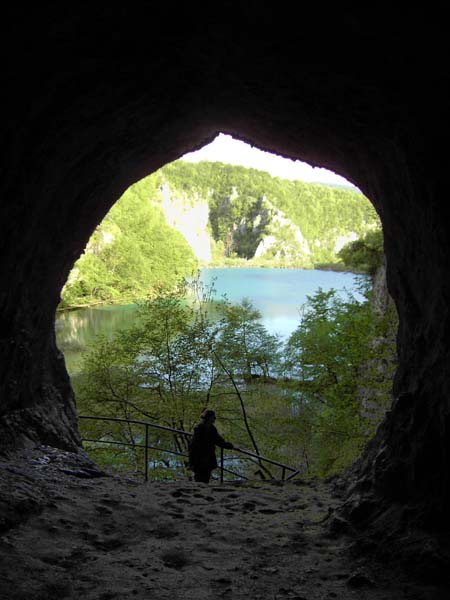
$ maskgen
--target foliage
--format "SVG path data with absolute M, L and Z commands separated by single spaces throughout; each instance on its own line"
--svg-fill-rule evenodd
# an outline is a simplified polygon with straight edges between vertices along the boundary
M 230 395 L 230 388 L 234 379 L 217 352 L 221 342 L 220 327 L 227 329 L 229 308 L 215 309 L 224 311 L 221 319 L 207 317 L 211 309 L 208 290 L 201 289 L 196 279 L 190 286 L 191 296 L 186 301 L 186 286 L 181 285 L 176 288 L 161 288 L 156 296 L 152 296 L 140 306 L 140 317 L 137 325 L 130 329 L 119 331 L 114 340 L 109 343 L 102 337 L 85 357 L 82 375 L 75 384 L 76 393 L 79 410 L 85 413 L 128 419 L 145 419 L 176 429 L 191 430 L 196 422 L 201 411 L 211 403 L 212 399 Z M 179 451 L 186 450 L 186 440 L 181 436 L 175 436 L 167 445 Z M 128 431 L 127 439 L 136 444 L 133 432 Z M 245 409 L 238 391 L 240 409 Z M 233 411 L 239 411 L 239 405 L 235 401 Z M 227 408 L 229 397 L 222 404 Z M 158 434 L 157 444 L 163 440 Z M 107 429 L 106 436 L 113 434 Z
M 335 262 L 337 240 L 343 237 L 354 235 L 362 236 L 369 228 L 379 224 L 378 216 L 370 202 L 357 190 L 280 179 L 262 171 L 215 162 L 201 162 L 196 165 L 179 160 L 162 168 L 158 175 L 175 193 L 181 190 L 191 196 L 197 195 L 208 199 L 212 234 L 216 243 L 221 243 L 225 257 L 252 258 L 261 239 L 267 234 L 272 219 L 275 213 L 281 214 L 300 229 L 309 245 L 310 257 L 302 257 L 302 266 L 307 267 L 318 263 Z
M 360 302 L 350 295 L 345 300 L 339 297 L 334 289 L 326 292 L 320 289 L 306 301 L 300 325 L 291 335 L 286 345 L 286 373 L 289 389 L 296 391 L 299 410 L 303 411 L 309 420 L 311 440 L 311 460 L 317 473 L 323 475 L 340 470 L 355 458 L 373 432 L 374 424 L 362 408 L 361 388 L 365 389 L 372 401 L 387 407 L 390 397 L 390 390 L 395 362 L 395 347 L 391 334 L 396 322 L 374 314 L 369 297 L 364 302 Z M 380 378 L 379 365 L 383 361 L 389 361 L 389 368 Z
M 396 316 L 393 310 L 382 316 L 373 313 L 369 296 L 361 303 L 319 290 L 304 306 L 301 323 L 286 343 L 267 332 L 261 322 L 261 316 L 247 298 L 235 307 L 225 299 L 217 301 L 212 290 L 200 289 L 195 279 L 188 287 L 186 279 L 198 266 L 190 246 L 179 232 L 168 226 L 162 209 L 166 189 L 183 204 L 207 200 L 215 264 L 245 265 L 249 259 L 260 266 L 287 266 L 310 267 L 318 263 L 331 263 L 373 275 L 382 258 L 382 236 L 377 215 L 368 200 L 357 191 L 273 178 L 265 172 L 217 163 L 190 164 L 178 160 L 132 186 L 114 206 L 92 236 L 82 257 L 78 260 L 63 291 L 62 306 L 103 302 L 140 302 L 139 317 L 134 328 L 118 332 L 114 339 L 99 338 L 85 358 L 83 372 L 74 382 L 79 412 L 125 419 L 117 422 L 83 421 L 84 437 L 103 440 L 103 446 L 90 442 L 91 452 L 102 452 L 104 462 L 126 469 L 142 470 L 143 425 L 124 420 L 149 420 L 164 427 L 191 430 L 203 408 L 210 406 L 216 408 L 224 434 L 237 443 L 282 461 L 293 463 L 305 473 L 324 475 L 341 469 L 352 460 L 369 437 L 388 400 L 394 359 Z M 166 466 L 179 473 L 184 469 L 183 459 L 168 457 L 157 449 L 170 446 L 174 452 L 186 451 L 186 438 L 160 429 L 150 433 L 154 473 L 165 478 Z M 270 236 L 275 238 L 261 258 L 253 259 L 260 242 Z M 337 242 L 357 235 L 361 236 L 336 254 Z M 117 440 L 126 440 L 130 448 L 118 445 Z
M 244 298 L 239 304 L 233 305 L 224 300 L 217 308 L 221 318 L 216 344 L 216 350 L 231 372 L 248 382 L 261 377 L 266 381 L 277 373 L 280 360 L 280 342 L 277 336 L 269 334 L 261 322 L 261 313 L 253 307 L 250 299 Z
M 376 423 L 361 404 L 361 393 L 378 406 L 387 407 L 395 359 L 393 333 L 396 323 L 393 316 L 376 316 L 372 311 L 369 292 L 362 303 L 349 296 L 343 300 L 334 290 L 327 292 L 319 291 L 304 305 L 300 325 L 286 343 L 267 332 L 261 322 L 261 315 L 247 298 L 238 305 L 232 305 L 225 299 L 215 301 L 213 288 L 204 289 L 196 281 L 173 288 L 163 288 L 140 305 L 140 318 L 134 328 L 119 332 L 112 342 L 101 338 L 86 357 L 83 372 L 75 387 L 79 411 L 83 413 L 149 421 L 178 429 L 191 430 L 205 406 L 214 408 L 219 416 L 221 432 L 236 444 L 245 447 L 250 443 L 253 451 L 291 465 L 310 475 L 325 475 L 343 468 L 353 460 L 372 434 Z M 94 432 L 105 440 L 115 440 L 119 434 L 132 444 L 130 464 L 142 467 L 142 453 L 137 445 L 142 441 L 142 427 L 117 424 L 113 427 L 105 422 Z M 187 441 L 181 436 L 152 430 L 151 443 L 156 448 L 163 447 L 184 452 Z M 156 474 L 165 464 L 183 470 L 183 461 L 158 454 Z M 94 423 L 83 423 L 85 435 L 91 436 Z M 261 471 L 261 465 L 248 464 L 249 472 Z M 380 370 L 380 364 L 389 366 Z
M 210 369 L 207 348 L 210 324 L 204 323 L 203 311 L 197 311 L 184 300 L 183 287 L 174 289 L 161 288 L 156 296 L 150 297 L 139 306 L 139 317 L 135 326 L 124 330 L 119 330 L 112 341 L 100 337 L 84 360 L 82 381 L 77 390 L 81 409 L 85 411 L 99 411 L 103 414 L 128 418 L 146 418 L 167 426 L 179 428 L 191 427 L 202 408 L 203 384 Z M 200 404 L 195 406 L 197 398 Z
M 62 293 L 62 307 L 93 303 L 97 301 L 112 302 L 128 302 L 146 297 L 154 287 L 163 282 L 168 285 L 175 285 L 181 277 L 189 275 L 197 266 L 197 262 L 190 247 L 182 235 L 167 225 L 160 208 L 149 201 L 148 194 L 152 189 L 148 182 L 144 184 L 141 182 L 130 188 L 114 206 L 93 234 L 84 253 L 75 264 L 68 281 Z
M 338 253 L 338 257 L 343 261 L 344 265 L 353 270 L 359 271 L 374 276 L 377 270 L 381 265 L 384 253 L 384 249 L 383 234 L 381 229 L 378 229 L 369 231 L 361 238 L 346 244 Z

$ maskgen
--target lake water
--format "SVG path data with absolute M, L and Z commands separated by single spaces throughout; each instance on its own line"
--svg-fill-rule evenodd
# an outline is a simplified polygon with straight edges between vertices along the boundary
M 231 268 L 219 268 L 215 269 L 202 269 L 200 279 L 206 285 L 214 284 L 217 299 L 224 295 L 235 304 L 245 297 L 249 298 L 262 315 L 262 321 L 269 333 L 277 333 L 286 339 L 299 323 L 299 311 L 307 296 L 312 296 L 319 287 L 328 292 L 332 288 L 344 294 L 346 289 L 354 294 L 358 298 L 362 298 L 357 291 L 357 279 L 355 274 L 329 271 L 294 269 Z M 58 313 L 55 325 L 58 346 L 64 353 L 69 374 L 74 375 L 79 371 L 83 352 L 87 350 L 97 334 L 102 334 L 111 338 L 117 329 L 127 327 L 133 324 L 136 314 L 136 305 L 116 306 L 93 307 Z

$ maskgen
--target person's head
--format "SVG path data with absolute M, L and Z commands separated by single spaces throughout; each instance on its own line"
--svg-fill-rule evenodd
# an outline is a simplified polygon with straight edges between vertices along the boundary
M 209 409 L 205 409 L 201 414 L 201 418 L 203 422 L 207 424 L 211 424 L 216 420 L 216 416 L 214 411 Z

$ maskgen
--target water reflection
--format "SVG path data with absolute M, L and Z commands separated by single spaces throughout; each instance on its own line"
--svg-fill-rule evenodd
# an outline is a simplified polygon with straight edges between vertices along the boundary
M 59 312 L 55 321 L 55 328 L 58 347 L 64 354 L 68 371 L 72 375 L 79 372 L 82 359 L 82 353 L 88 349 L 98 334 L 111 338 L 117 330 L 127 328 L 134 324 L 137 313 L 137 305 L 131 304 L 120 306 L 107 306 L 95 307 Z
M 313 295 L 320 286 L 325 291 L 333 288 L 342 292 L 347 289 L 353 292 L 360 301 L 363 297 L 358 293 L 356 280 L 353 274 L 340 272 L 294 269 L 254 269 L 249 268 L 229 269 L 202 269 L 201 274 L 201 281 L 207 285 L 213 284 L 216 291 L 215 299 L 220 299 L 224 294 L 234 304 L 246 297 L 250 298 L 253 304 L 262 313 L 262 323 L 271 334 L 278 334 L 285 339 L 297 328 L 300 319 L 299 308 L 306 300 L 306 296 Z M 79 372 L 82 360 L 82 355 L 91 345 L 96 335 L 101 334 L 111 338 L 116 330 L 129 327 L 137 320 L 137 305 L 131 304 L 123 306 L 101 306 L 58 313 L 55 326 L 58 346 L 65 355 L 67 369 L 71 376 Z M 210 317 L 215 318 L 214 306 L 210 311 Z

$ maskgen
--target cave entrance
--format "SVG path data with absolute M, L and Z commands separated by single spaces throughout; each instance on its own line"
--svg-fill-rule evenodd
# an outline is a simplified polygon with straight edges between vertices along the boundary
M 236 429 L 242 429 L 239 403 L 246 394 L 245 410 L 250 411 L 259 453 L 296 466 L 303 474 L 328 475 L 346 466 L 368 440 L 389 406 L 395 332 L 386 323 L 389 300 L 385 285 L 381 226 L 372 205 L 351 183 L 333 173 L 258 150 L 223 134 L 207 147 L 171 163 L 130 187 L 95 230 L 82 256 L 68 277 L 56 321 L 57 340 L 76 391 L 79 413 L 160 421 L 166 426 L 191 429 L 203 405 L 211 401 L 223 422 L 228 438 L 236 437 Z M 139 370 L 126 349 L 132 341 L 114 340 L 117 331 L 136 325 L 137 303 L 164 283 L 171 287 L 200 267 L 200 283 L 216 287 L 216 297 L 208 300 L 211 306 L 224 294 L 241 312 L 222 312 L 229 320 L 224 334 L 233 350 L 222 349 L 234 372 L 238 366 L 236 356 L 247 338 L 245 376 L 238 381 L 243 393 L 228 404 L 222 400 L 237 380 L 223 378 L 221 391 L 209 389 L 199 378 L 200 389 L 187 388 L 185 379 L 178 380 L 175 371 L 161 370 L 156 378 L 129 378 L 129 370 Z M 180 415 L 152 409 L 149 390 L 171 378 L 170 398 L 191 394 L 197 408 L 182 406 Z M 137 445 L 143 433 L 138 426 L 134 433 L 128 425 L 114 433 Z M 368 292 L 370 285 L 378 285 L 377 305 L 366 311 L 363 278 Z M 123 467 L 131 453 L 122 449 L 113 454 Z M 170 351 L 181 363 L 187 358 L 176 345 Z M 94 348 L 96 353 L 83 368 L 82 355 Z M 95 343 L 95 333 L 105 333 L 110 342 Z M 83 421 L 88 437 L 92 438 L 92 422 Z M 227 146 L 232 158 L 221 159 Z M 205 369 L 208 359 L 193 366 Z M 244 447 L 248 431 L 240 431 Z M 140 397 L 143 388 L 148 396 L 148 403 Z M 272 428 L 264 426 L 270 412 Z M 372 242 L 378 232 L 378 247 Z M 157 358 L 170 361 L 169 354 Z M 142 459 L 134 455 L 133 465 Z M 265 356 L 260 349 L 271 349 Z M 358 280 L 351 271 L 359 271 Z
M 134 182 L 214 138 L 218 131 L 228 132 L 266 149 L 336 170 L 354 183 L 372 200 L 383 221 L 389 289 L 399 309 L 399 367 L 395 377 L 393 407 L 359 466 L 363 503 L 371 494 L 373 506 L 394 502 L 428 506 L 421 514 L 447 524 L 450 495 L 449 460 L 449 260 L 447 186 L 444 154 L 436 152 L 448 137 L 444 19 L 415 10 L 385 19 L 384 13 L 346 12 L 302 20 L 312 26 L 302 27 L 275 6 L 258 10 L 252 2 L 238 10 L 225 10 L 217 17 L 187 5 L 174 21 L 172 5 L 160 5 L 150 33 L 148 15 L 134 7 L 69 14 L 41 8 L 33 13 L 12 10 L 3 39 L 12 57 L 4 63 L 9 93 L 4 96 L 4 172 L 0 212 L 2 225 L 1 354 L 1 421 L 3 445 L 35 441 L 78 450 L 79 440 L 71 385 L 54 339 L 54 316 L 66 278 L 91 234 L 116 199 Z M 425 45 L 416 43 L 425 27 L 430 41 Z

